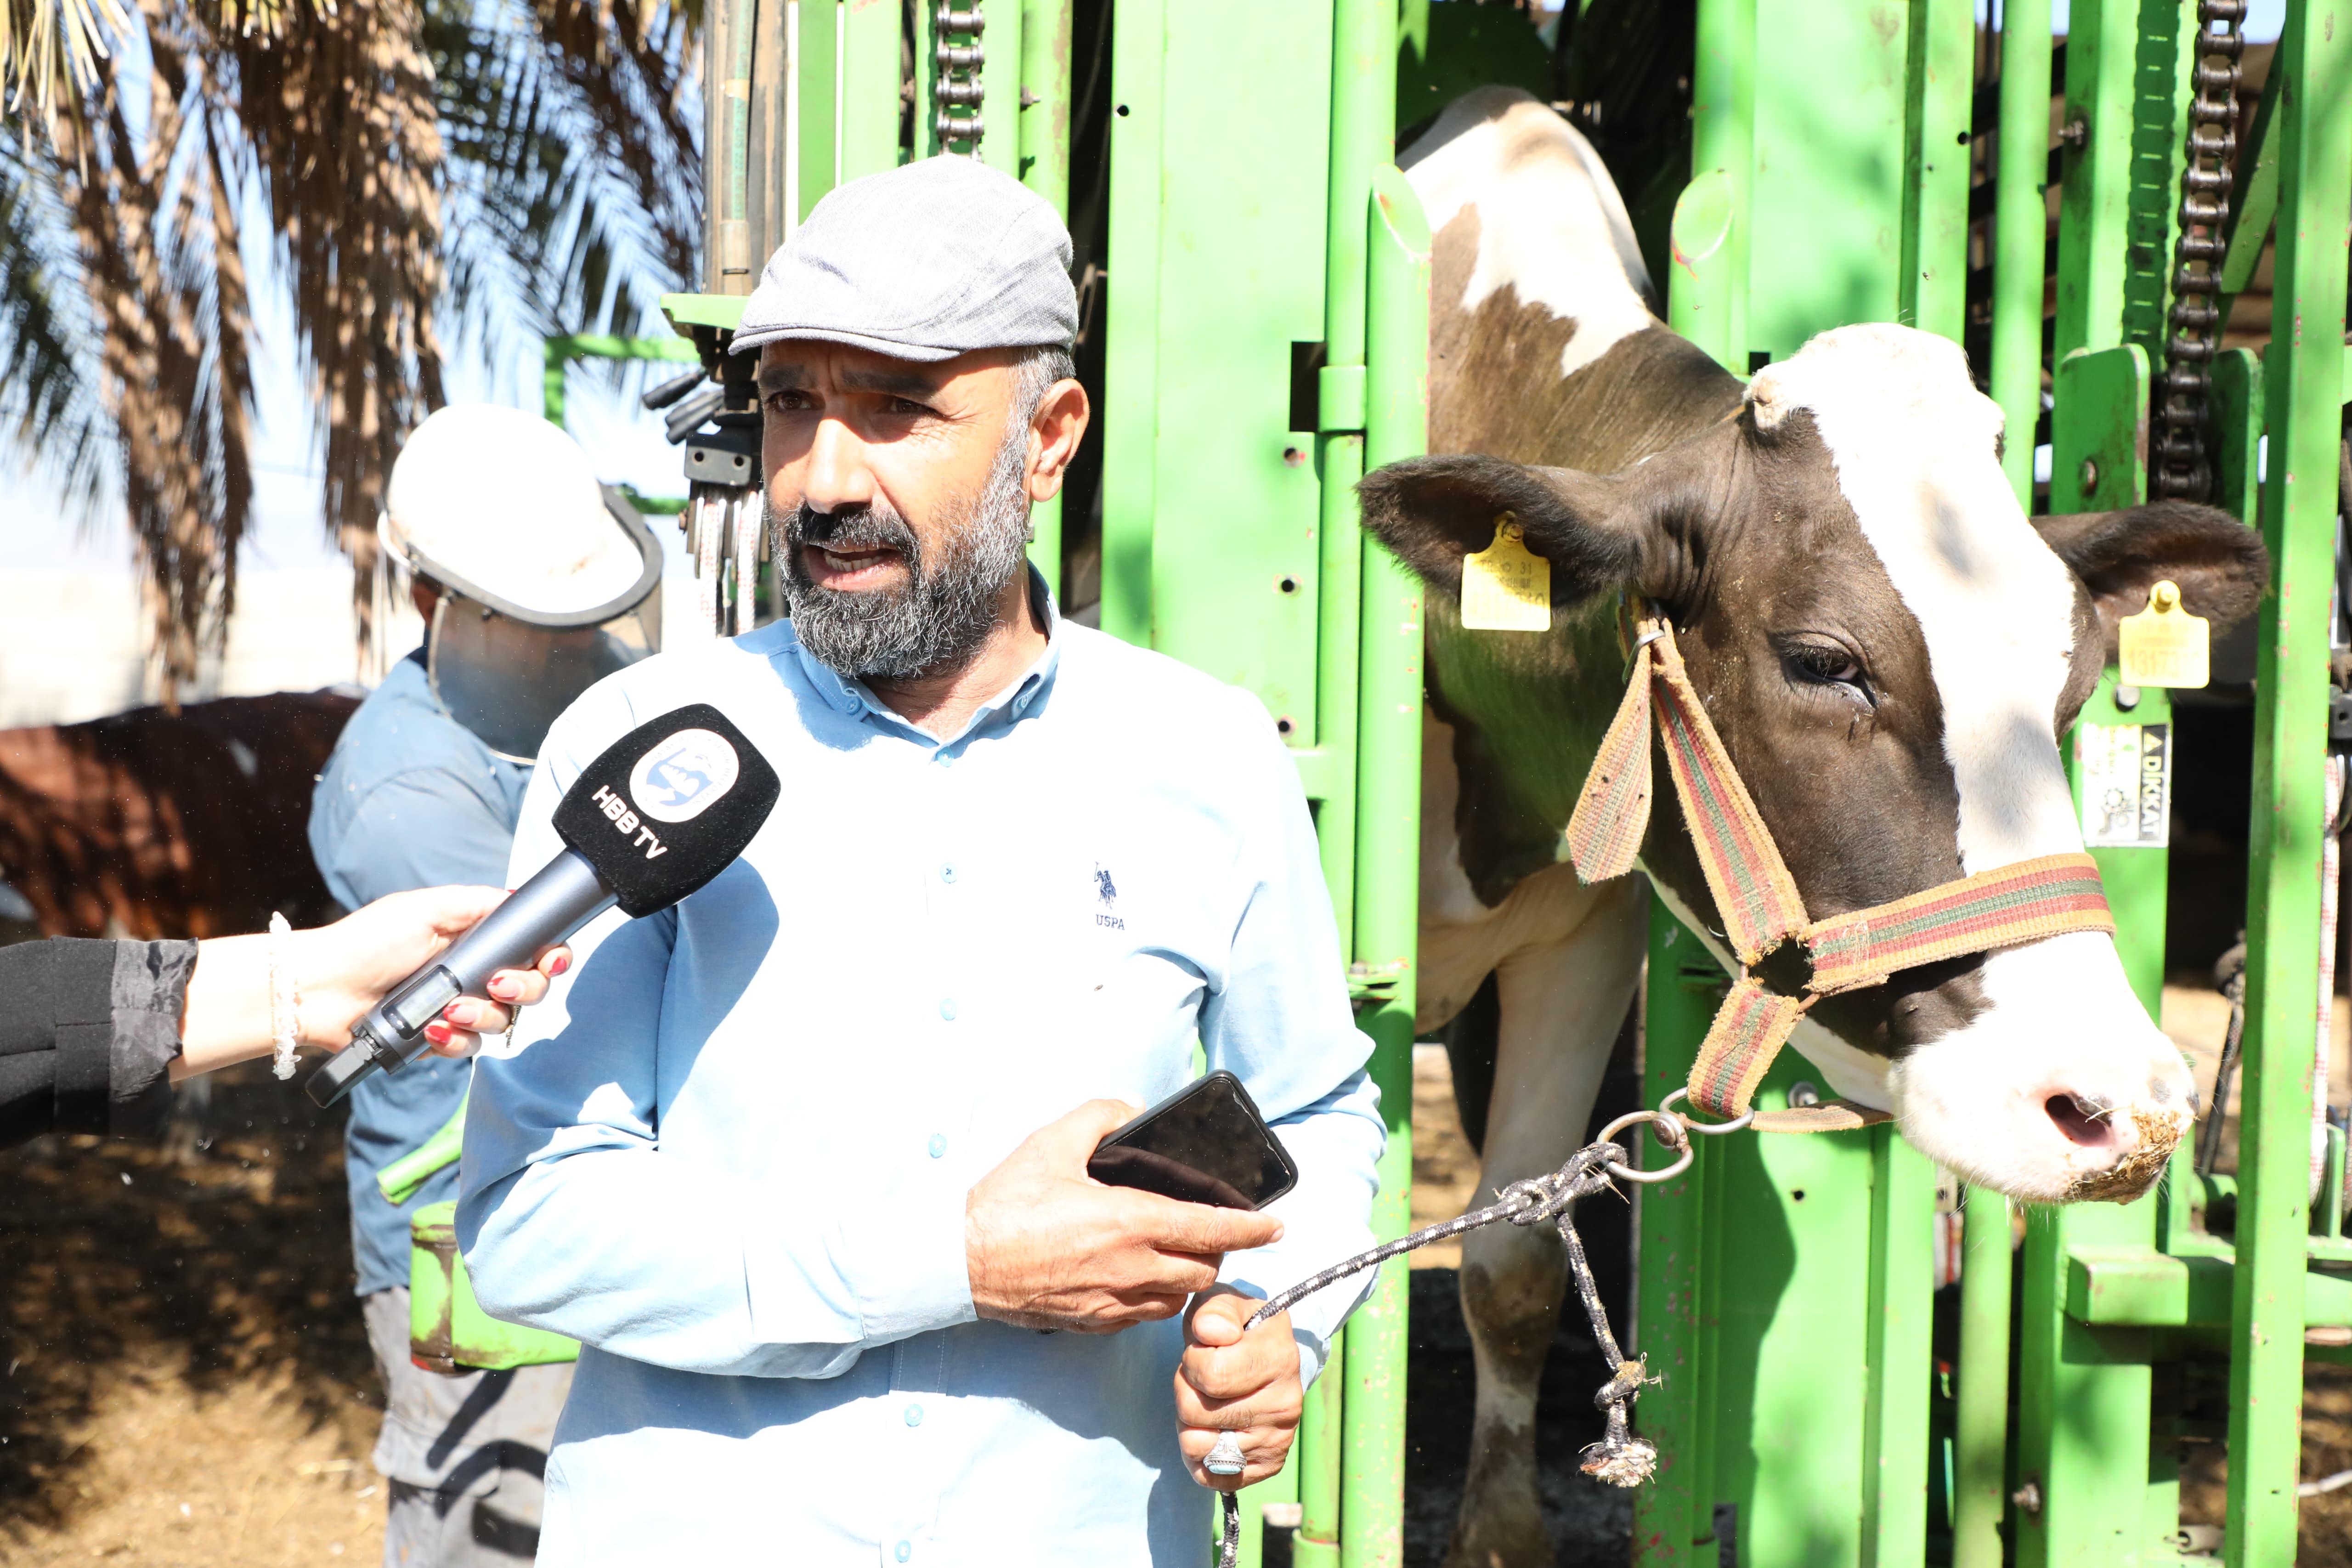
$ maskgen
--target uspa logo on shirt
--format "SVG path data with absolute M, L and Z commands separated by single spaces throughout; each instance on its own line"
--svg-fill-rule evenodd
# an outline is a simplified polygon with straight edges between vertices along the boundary
M 1124 921 L 1118 913 L 1118 890 L 1110 872 L 1097 862 L 1093 869 L 1097 899 L 1096 924 L 1108 929 L 1125 930 Z
M 665 823 L 680 823 L 695 817 L 727 794 L 740 776 L 740 760 L 727 739 L 707 729 L 684 729 L 665 738 L 639 760 L 629 776 L 629 794 L 645 816 Z

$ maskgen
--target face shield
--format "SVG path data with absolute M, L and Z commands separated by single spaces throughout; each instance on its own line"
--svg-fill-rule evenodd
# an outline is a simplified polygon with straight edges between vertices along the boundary
M 635 584 L 604 604 L 560 616 L 528 611 L 413 550 L 407 552 L 412 567 L 442 586 L 426 641 L 426 668 L 433 690 L 446 710 L 499 755 L 520 763 L 533 763 L 552 721 L 593 682 L 659 649 L 661 559 L 658 542 L 638 514 L 607 490 L 606 506 L 643 557 Z

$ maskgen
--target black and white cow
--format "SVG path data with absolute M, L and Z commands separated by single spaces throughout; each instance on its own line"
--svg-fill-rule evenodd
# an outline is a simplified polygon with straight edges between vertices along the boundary
M 2058 744 L 2112 650 L 2116 624 L 2166 577 L 2220 630 L 2252 607 L 2267 574 L 2259 538 L 2221 512 L 2179 503 L 2029 521 L 1999 466 L 2002 418 L 1949 342 L 1892 324 L 1831 331 L 1744 385 L 1658 321 L 1621 200 L 1593 150 L 1556 115 L 1519 92 L 1486 89 L 1454 104 L 1402 160 L 1434 229 L 1429 450 L 1441 455 L 1378 470 L 1361 487 L 1365 523 L 1428 584 L 1420 1027 L 1444 1026 L 1494 975 L 1501 1002 L 1483 1142 L 1483 1189 L 1557 1167 L 1578 1144 L 1643 955 L 1643 879 L 1581 886 L 1562 848 L 1562 830 L 1624 685 L 1618 609 L 1629 591 L 1669 613 L 1694 681 L 1815 918 L 1864 908 L 1969 874 L 2083 847 Z M 1815 1007 L 1794 1041 L 1836 1093 L 1893 1112 L 1909 1142 L 1966 1179 L 2034 1203 L 2137 1196 L 2193 1119 L 2194 1087 L 2179 1055 L 2136 1002 L 2110 939 L 2085 932 L 1910 972 Z M 1516 1568 L 1551 1561 L 1537 1502 L 1532 1440 L 1537 1381 L 1564 1289 L 1560 1249 L 1536 1231 L 1496 1226 L 1466 1238 L 1461 1286 L 1479 1374 L 1471 1475 L 1450 1568 Z M 1550 633 L 1465 631 L 1457 614 L 1462 557 L 1487 546 L 1506 509 L 1551 567 Z M 1721 929 L 1672 793 L 1661 788 L 1642 858 L 1648 882 L 1696 931 Z

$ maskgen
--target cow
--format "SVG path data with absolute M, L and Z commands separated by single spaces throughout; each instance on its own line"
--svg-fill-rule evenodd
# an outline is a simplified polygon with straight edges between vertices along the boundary
M 1671 791 L 1659 790 L 1636 874 L 1586 886 L 1566 861 L 1562 833 L 1625 684 L 1627 595 L 1668 616 L 1696 690 L 1816 919 L 2083 845 L 2058 744 L 2113 651 L 2116 623 L 2168 577 L 2217 632 L 2251 610 L 2267 579 L 2259 537 L 2221 512 L 2180 502 L 2029 521 L 2000 468 L 2001 418 L 1951 342 L 1894 324 L 1829 331 L 1744 384 L 1660 322 L 1622 201 L 1593 149 L 1559 117 L 1518 91 L 1488 88 L 1454 103 L 1401 159 L 1433 229 L 1428 457 L 1376 469 L 1360 488 L 1364 524 L 1427 585 L 1419 1029 L 1487 1018 L 1487 1039 L 1450 1041 L 1493 1062 L 1481 1152 L 1485 1189 L 1558 1168 L 1578 1145 L 1643 962 L 1649 889 L 1730 968 L 1715 908 Z M 2081 931 L 2006 951 L 1897 973 L 1888 984 L 1822 1001 L 1793 1042 L 1840 1097 L 1892 1113 L 1913 1146 L 1966 1179 L 2033 1203 L 2137 1195 L 2194 1117 L 2191 1077 L 2131 994 L 2111 938 Z M 1532 1452 L 1536 1386 L 1564 1291 L 1562 1251 L 1530 1229 L 1495 1226 L 1465 1238 L 1460 1289 L 1478 1375 L 1470 1473 L 1448 1568 L 1549 1563 Z M 1458 605 L 1465 555 L 1488 547 L 1506 511 L 1550 568 L 1549 632 L 1465 631 Z M 1490 980 L 1500 1006 L 1469 1006 Z
M 324 923 L 337 912 L 310 854 L 306 834 L 311 790 L 357 699 L 332 690 L 227 699 L 188 704 L 176 712 L 147 707 L 85 723 L 0 730 L 0 878 L 30 905 L 42 935 L 201 937 L 261 930 L 276 910 L 299 927 Z

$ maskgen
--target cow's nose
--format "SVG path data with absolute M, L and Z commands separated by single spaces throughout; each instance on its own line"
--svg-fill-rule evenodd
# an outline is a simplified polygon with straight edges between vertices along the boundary
M 2045 1111 L 2063 1134 L 2074 1144 L 2088 1148 L 2111 1148 L 2119 1141 L 2113 1100 L 2095 1094 L 2068 1092 L 2050 1095 L 2044 1102 Z

